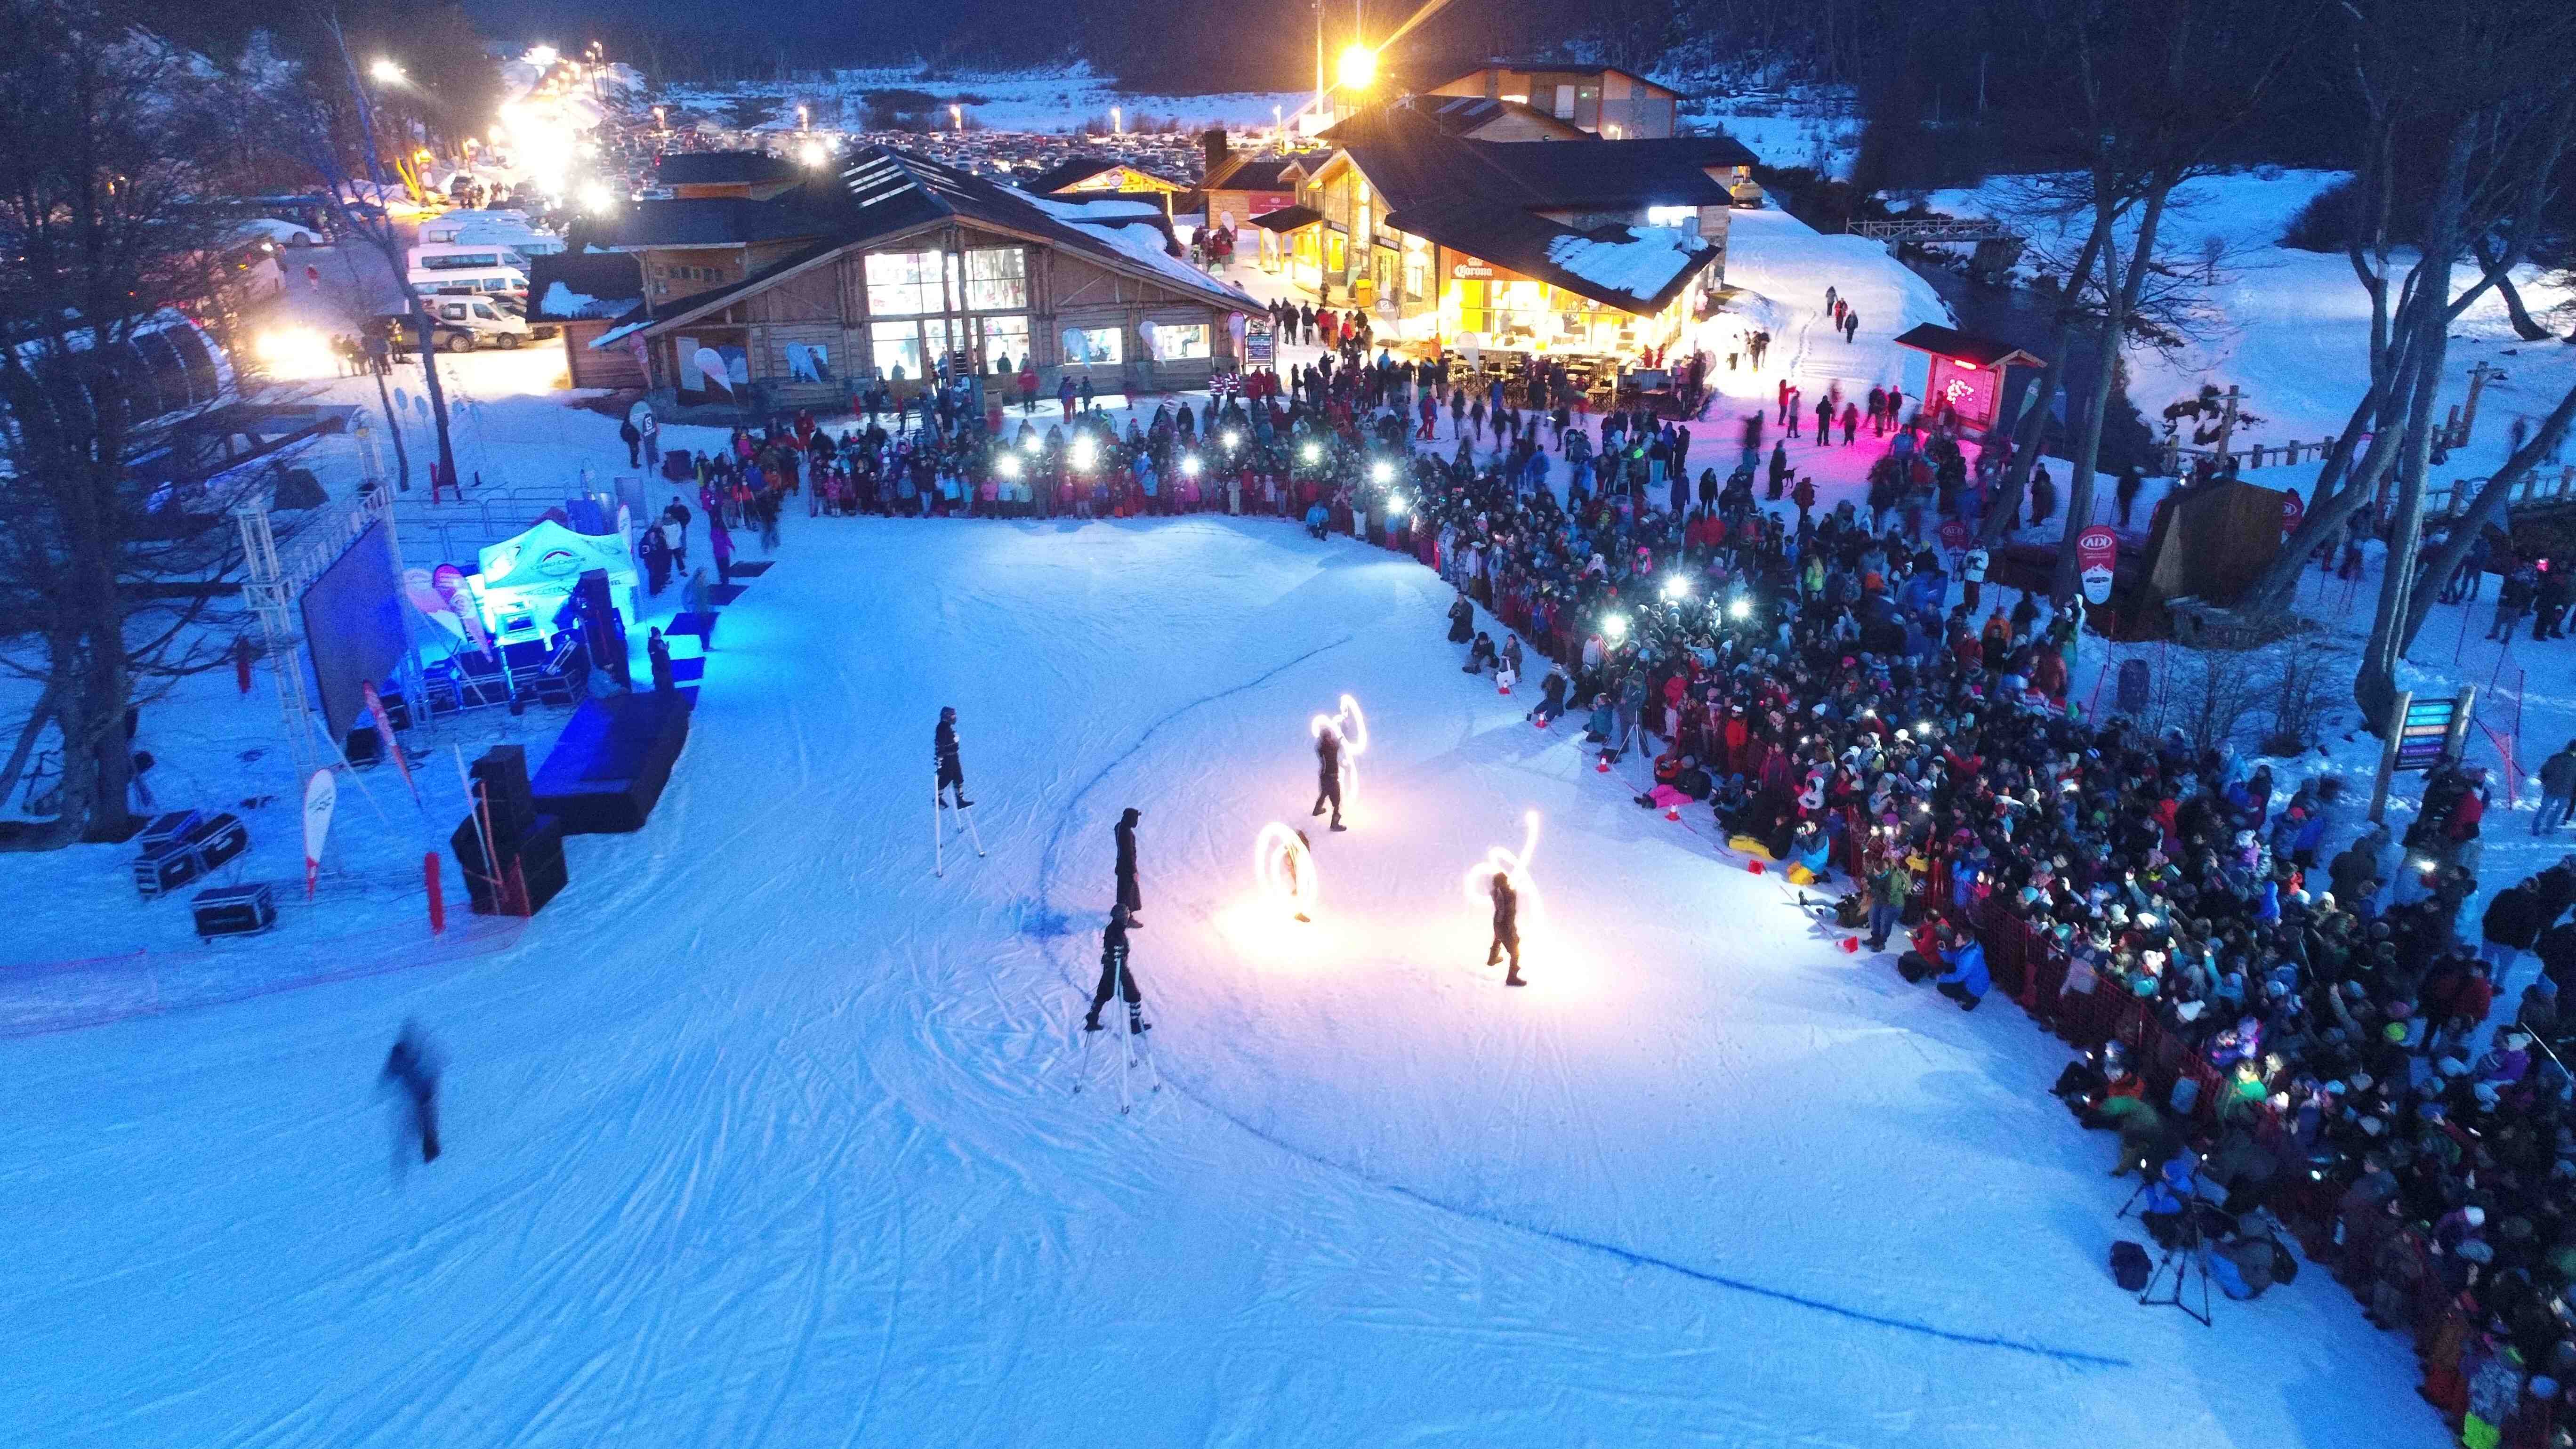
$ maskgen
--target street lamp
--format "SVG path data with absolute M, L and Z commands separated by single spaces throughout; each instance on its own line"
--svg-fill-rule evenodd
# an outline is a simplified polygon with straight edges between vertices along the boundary
M 400 64 L 390 58 L 381 57 L 372 62 L 369 72 L 371 77 L 380 84 L 389 85 L 401 84 L 406 78 L 406 72 Z
M 1376 52 L 1355 41 L 1341 52 L 1337 62 L 1337 81 L 1342 88 L 1356 92 L 1366 90 L 1376 78 L 1377 58 Z

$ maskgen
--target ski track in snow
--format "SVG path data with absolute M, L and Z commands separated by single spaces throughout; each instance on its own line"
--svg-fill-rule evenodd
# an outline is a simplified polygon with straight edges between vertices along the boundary
M 2048 1345 L 2001 1335 L 1965 1332 L 1870 1312 L 1712 1272 L 1613 1244 L 1524 1223 L 1433 1198 L 1405 1185 L 1332 1160 L 1259 1127 L 1206 1094 L 1188 1090 L 1180 1078 L 1165 1073 L 1165 1086 L 1276 1149 L 1332 1172 L 1350 1175 L 1376 1188 L 1439 1211 L 1525 1233 L 1620 1261 L 1628 1266 L 1656 1268 L 1690 1280 L 1822 1312 L 1856 1322 L 1927 1336 L 1958 1344 L 2007 1350 L 2090 1368 L 2133 1368 L 2126 1358 Z M 1333 643 L 1313 648 L 1241 683 L 1185 703 L 1152 723 L 1128 748 L 1102 766 L 1066 802 L 1042 852 L 1038 883 L 1040 908 L 1052 914 L 1052 893 L 1061 844 L 1083 799 L 1136 756 L 1163 726 L 1210 703 L 1250 691 L 1330 650 L 1353 641 L 1351 635 Z M 1549 1039 L 1558 1082 L 1565 1088 L 1569 1115 L 1578 1120 L 1561 1042 Z M 1068 966 L 1056 948 L 1057 936 L 1041 948 L 1075 990 L 1082 990 L 1080 966 Z

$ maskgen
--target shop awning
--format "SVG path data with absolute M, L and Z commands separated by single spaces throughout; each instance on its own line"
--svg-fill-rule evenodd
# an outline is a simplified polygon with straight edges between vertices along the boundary
M 1278 233 L 1288 233 L 1323 221 L 1322 214 L 1313 209 L 1303 206 L 1291 206 L 1250 218 L 1252 225 Z

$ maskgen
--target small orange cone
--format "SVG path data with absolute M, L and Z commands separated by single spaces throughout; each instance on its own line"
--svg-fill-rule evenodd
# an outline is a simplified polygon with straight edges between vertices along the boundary
M 1605 754 L 1596 761 L 1596 773 L 1608 773 L 1610 769 L 1610 763 L 1608 758 Z
M 1747 867 L 1749 873 L 1756 875 L 1764 874 L 1764 864 L 1759 858 L 1748 860 Z
M 1665 818 L 1669 821 L 1678 821 L 1680 818 L 1677 806 L 1668 806 L 1665 813 Z
M 1859 950 L 1859 941 L 1857 937 L 1848 937 L 1841 940 L 1841 947 L 1847 954 L 1857 954 Z

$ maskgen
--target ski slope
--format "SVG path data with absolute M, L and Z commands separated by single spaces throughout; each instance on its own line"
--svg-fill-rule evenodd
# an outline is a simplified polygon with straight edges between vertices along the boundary
M 0 1443 L 60 1446 L 248 1446 L 1436 1445 L 2439 1445 L 2408 1356 L 2319 1271 L 2200 1325 L 2117 1292 L 2103 1264 L 2128 1187 L 2044 1091 L 2064 1057 L 1998 997 L 1971 1016 L 1822 937 L 1778 885 L 1720 857 L 1699 814 L 1668 823 L 1524 708 L 1456 670 L 1438 579 L 1406 559 L 1270 522 L 867 522 L 792 518 L 779 564 L 728 614 L 687 753 L 647 831 L 571 842 L 572 886 L 505 953 L 0 1046 L 0 1215 L 12 1309 L 0 1322 Z M 1109 1078 L 1079 1097 L 1071 1023 L 1093 978 L 1118 811 L 1141 807 L 1143 911 L 1134 951 L 1165 1089 L 1121 1119 Z M 1348 690 L 1367 707 L 1372 737 L 1343 836 L 1316 832 L 1322 908 L 1301 928 L 1252 897 L 1252 840 L 1263 823 L 1315 824 L 1307 719 Z M 1540 811 L 1523 991 L 1502 989 L 1464 873 Z M 377 1068 L 403 1019 L 418 1019 L 446 1053 L 445 1158 L 409 1169 Z M 987 857 L 929 875 L 929 733 L 939 704 L 956 704 Z

